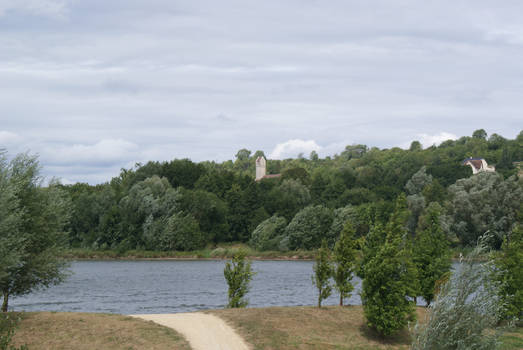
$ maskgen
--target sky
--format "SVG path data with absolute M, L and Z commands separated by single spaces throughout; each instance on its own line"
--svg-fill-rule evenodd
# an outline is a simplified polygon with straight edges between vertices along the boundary
M 60 178 L 63 183 L 86 182 L 93 184 L 104 182 L 140 161 L 189 158 L 195 161 L 233 159 L 238 149 L 263 150 L 269 158 L 282 159 L 316 151 L 322 156 L 338 154 L 348 145 L 361 143 L 382 148 L 407 147 L 416 139 L 425 147 L 470 134 L 478 128 L 513 139 L 523 127 L 523 1 L 453 0 L 422 1 L 394 0 L 262 0 L 188 0 L 0 0 L 0 146 L 12 156 L 23 151 L 38 154 L 44 176 Z

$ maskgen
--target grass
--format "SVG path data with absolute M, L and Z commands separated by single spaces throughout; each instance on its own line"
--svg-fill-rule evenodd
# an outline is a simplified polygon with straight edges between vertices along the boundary
M 505 333 L 502 338 L 502 345 L 499 350 L 519 350 L 523 349 L 523 327 L 518 327 L 518 328 L 512 331 Z
M 361 306 L 347 306 L 343 307 L 329 306 L 320 308 L 312 307 L 281 307 L 213 310 L 209 312 L 224 319 L 236 329 L 249 344 L 254 344 L 253 350 L 288 350 L 292 349 L 309 350 L 328 350 L 332 349 L 341 350 L 357 350 L 384 349 L 405 350 L 410 348 L 411 341 L 409 332 L 405 330 L 390 338 L 383 338 L 367 327 Z M 523 327 L 506 334 L 502 337 L 503 344 L 500 350 L 523 350 Z M 426 309 L 421 307 L 416 310 L 418 318 L 423 319 Z
M 320 308 L 312 307 L 280 307 L 215 310 L 209 312 L 226 320 L 243 336 L 246 341 L 254 345 L 254 350 L 291 349 L 309 350 L 316 349 L 357 349 L 361 350 L 376 349 L 408 349 L 410 345 L 410 337 L 407 329 L 393 337 L 384 339 L 366 326 L 361 306 L 351 306 L 341 307 L 329 306 Z M 418 312 L 420 316 L 426 311 L 419 307 Z
M 175 350 L 190 349 L 188 342 L 173 330 L 153 323 L 121 315 L 86 313 L 67 313 L 37 312 L 23 314 L 22 319 L 16 331 L 14 338 L 14 345 L 27 344 L 30 350 L 63 350 L 67 349 L 84 350 L 98 349 L 113 350 L 136 350 L 140 349 L 163 350 Z
M 366 326 L 361 306 L 329 306 L 320 308 L 312 307 L 280 307 L 214 310 L 205 311 L 218 316 L 233 326 L 248 343 L 253 344 L 252 350 L 286 350 L 290 349 L 309 350 L 349 350 L 386 350 L 405 350 L 410 348 L 410 335 L 406 330 L 390 338 L 382 338 Z M 190 349 L 188 343 L 176 332 L 168 328 L 149 322 L 125 316 L 108 314 L 36 312 L 38 313 L 24 313 L 14 338 L 14 345 L 28 344 L 30 350 L 55 350 L 76 349 L 80 350 L 95 349 L 120 350 L 147 349 L 156 350 L 169 349 L 173 350 Z M 500 350 L 523 350 L 523 327 L 504 334 Z M 425 308 L 417 308 L 418 319 L 425 315 Z
M 210 246 L 203 249 L 192 251 L 159 251 L 137 250 L 122 251 L 112 250 L 99 250 L 80 248 L 72 248 L 67 250 L 63 256 L 67 259 L 157 259 L 229 259 L 241 249 L 247 252 L 247 258 L 261 260 L 265 259 L 306 260 L 314 259 L 314 251 L 293 251 L 289 252 L 271 251 L 257 251 L 244 244 L 228 244 L 224 243 L 217 246 Z

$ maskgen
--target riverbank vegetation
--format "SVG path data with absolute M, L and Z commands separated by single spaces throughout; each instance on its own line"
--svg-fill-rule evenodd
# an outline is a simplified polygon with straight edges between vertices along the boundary
M 95 186 L 80 183 L 61 186 L 72 198 L 73 213 L 69 227 L 69 247 L 101 251 L 198 251 L 205 247 L 229 242 L 246 243 L 258 251 L 288 251 L 317 249 L 324 238 L 333 246 L 346 221 L 352 221 L 357 239 L 365 237 L 373 225 L 387 222 L 393 210 L 395 200 L 402 193 L 406 193 L 410 215 L 408 224 L 410 233 L 414 235 L 419 218 L 430 203 L 439 203 L 445 223 L 443 227 L 452 247 L 464 247 L 474 245 L 477 238 L 488 230 L 494 234 L 492 246 L 498 249 L 516 221 L 523 197 L 523 191 L 517 178 L 518 160 L 523 159 L 523 132 L 512 141 L 494 133 L 488 139 L 485 132 L 475 132 L 473 137 L 464 137 L 424 149 L 415 140 L 407 151 L 399 148 L 383 149 L 361 145 L 350 145 L 342 152 L 332 157 L 319 158 L 315 151 L 305 158 L 266 161 L 268 173 L 281 173 L 281 177 L 254 181 L 255 159 L 263 155 L 262 151 L 251 152 L 244 149 L 237 152 L 235 161 L 195 163 L 187 159 L 137 164 L 133 169 L 123 169 L 117 177 Z M 471 168 L 461 165 L 464 159 L 471 156 L 484 158 L 496 167 L 496 172 L 471 176 Z

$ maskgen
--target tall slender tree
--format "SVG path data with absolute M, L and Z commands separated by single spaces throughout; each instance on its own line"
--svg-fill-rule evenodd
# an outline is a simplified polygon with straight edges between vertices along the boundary
M 364 311 L 368 326 L 374 329 L 383 335 L 391 335 L 406 327 L 408 321 L 415 318 L 414 309 L 414 303 L 408 297 L 414 295 L 413 281 L 415 275 L 413 265 L 406 247 L 406 229 L 405 196 L 401 195 L 396 202 L 396 208 L 387 225 L 387 235 L 385 243 L 381 246 L 377 254 L 365 265 L 365 277 L 363 281 L 362 300 Z
M 330 259 L 330 251 L 327 244 L 325 238 L 322 242 L 321 246 L 317 251 L 315 263 L 313 267 L 314 274 L 312 277 L 313 284 L 315 285 L 318 290 L 318 308 L 321 308 L 322 301 L 326 299 L 331 295 L 332 291 L 332 286 L 330 282 L 330 278 L 332 277 L 333 271 L 332 265 Z
M 254 274 L 251 267 L 251 262 L 246 260 L 246 254 L 243 250 L 233 256 L 232 261 L 226 263 L 224 271 L 224 276 L 229 287 L 228 292 L 228 308 L 241 308 L 247 306 L 248 302 L 245 297 L 249 290 L 249 284 Z
M 496 266 L 500 272 L 497 279 L 501 284 L 500 293 L 505 306 L 504 315 L 505 318 L 513 318 L 523 320 L 523 228 L 521 224 L 516 226 L 508 237 L 505 238 L 500 255 L 495 260 Z
M 418 232 L 415 238 L 413 250 L 413 261 L 418 272 L 419 290 L 421 295 L 425 300 L 428 306 L 434 298 L 436 282 L 442 279 L 445 275 L 449 273 L 451 264 L 449 247 L 447 238 L 441 227 L 440 221 L 441 213 L 441 208 L 438 204 L 434 203 L 427 208 L 427 213 L 420 218 L 420 224 Z
M 353 284 L 351 282 L 355 268 L 356 253 L 355 248 L 356 243 L 355 238 L 355 231 L 351 223 L 347 222 L 344 227 L 337 242 L 334 247 L 334 260 L 335 264 L 333 278 L 334 276 L 335 286 L 340 295 L 340 306 L 343 306 L 343 300 L 349 297 L 354 288 Z

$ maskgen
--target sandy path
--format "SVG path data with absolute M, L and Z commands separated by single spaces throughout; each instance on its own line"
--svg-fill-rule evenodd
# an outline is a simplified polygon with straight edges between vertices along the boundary
M 158 314 L 131 315 L 131 316 L 154 322 L 174 329 L 186 338 L 193 350 L 248 350 L 249 348 L 240 336 L 228 325 L 223 320 L 216 316 L 197 312 L 195 313 Z

